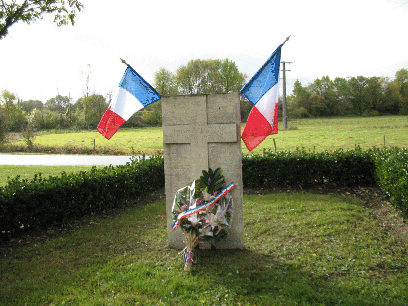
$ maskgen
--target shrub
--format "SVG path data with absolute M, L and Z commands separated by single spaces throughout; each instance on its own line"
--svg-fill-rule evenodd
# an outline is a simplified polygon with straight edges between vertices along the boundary
M 369 153 L 358 148 L 350 151 L 339 150 L 332 152 L 323 152 L 319 153 L 302 150 L 297 150 L 293 152 L 274 152 L 270 149 L 264 149 L 263 153 L 247 155 L 243 155 L 243 175 L 244 187 L 263 187 L 268 188 L 274 186 L 299 186 L 303 187 L 320 185 L 324 183 L 334 184 L 338 186 L 375 185 L 376 179 L 374 162 Z
M 153 156 L 149 159 L 133 160 L 125 166 L 107 167 L 100 169 L 94 167 L 91 171 L 72 174 L 63 173 L 60 177 L 43 178 L 40 173 L 31 181 L 17 177 L 9 181 L 7 186 L 0 188 L 0 233 L 12 234 L 22 228 L 44 228 L 50 226 L 59 225 L 69 220 L 80 217 L 86 214 L 98 212 L 123 205 L 128 200 L 152 191 L 164 186 L 164 169 L 163 156 Z
M 381 187 L 390 198 L 393 205 L 403 212 L 406 215 L 408 215 L 408 149 L 391 148 L 387 150 L 378 150 L 376 157 L 376 170 L 379 183 Z
M 12 234 L 22 228 L 42 228 L 63 223 L 74 218 L 120 206 L 127 200 L 157 189 L 164 186 L 164 161 L 162 156 L 156 155 L 147 160 L 138 161 L 133 158 L 131 163 L 124 166 L 112 166 L 74 174 L 63 173 L 60 177 L 43 178 L 40 174 L 35 176 L 33 181 L 22 180 L 18 177 L 9 181 L 7 186 L 0 188 L 0 233 Z M 365 186 L 380 186 L 390 197 L 393 205 L 408 215 L 408 149 L 387 148 L 362 151 L 358 146 L 355 150 L 327 152 L 314 152 L 302 150 L 291 152 L 274 152 L 268 148 L 257 154 L 244 155 L 242 161 L 244 188 L 268 188 L 278 186 L 306 187 L 327 184 L 344 187 Z
M 357 147 L 356 149 L 347 151 L 339 150 L 332 152 L 307 152 L 303 149 L 292 152 L 274 152 L 267 148 L 262 153 L 243 156 L 243 177 L 244 187 L 257 188 L 270 188 L 276 186 L 308 187 L 321 185 L 326 183 L 342 187 L 369 186 L 379 186 L 390 198 L 392 204 L 408 216 L 408 149 L 391 148 L 373 149 L 363 151 Z

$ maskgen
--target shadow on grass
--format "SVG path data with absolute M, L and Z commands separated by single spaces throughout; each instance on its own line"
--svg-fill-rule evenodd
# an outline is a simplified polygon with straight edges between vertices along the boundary
M 262 305 L 406 305 L 407 301 L 406 297 L 399 297 L 395 300 L 390 292 L 379 292 L 377 286 L 371 289 L 363 278 L 359 278 L 358 281 L 350 281 L 345 273 L 342 277 L 340 272 L 332 277 L 328 276 L 316 276 L 311 272 L 300 266 L 283 262 L 273 255 L 266 255 L 247 249 L 242 250 L 200 250 L 198 254 L 198 262 L 193 269 L 193 273 L 206 279 L 211 279 L 216 284 L 229 288 L 229 292 L 237 295 L 236 301 L 250 302 Z

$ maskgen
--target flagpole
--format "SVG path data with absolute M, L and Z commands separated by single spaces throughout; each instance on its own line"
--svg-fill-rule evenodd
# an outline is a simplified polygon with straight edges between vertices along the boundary
M 121 57 L 120 59 L 122 62 L 123 63 L 127 65 L 128 66 L 127 62 L 123 59 Z
M 291 35 L 289 35 L 282 44 L 282 46 L 288 41 Z

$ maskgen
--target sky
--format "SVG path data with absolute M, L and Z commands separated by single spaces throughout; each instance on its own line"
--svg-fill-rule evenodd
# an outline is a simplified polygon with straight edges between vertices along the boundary
M 22 100 L 36 99 L 45 102 L 59 94 L 71 97 L 73 102 L 84 95 L 87 74 L 90 78 L 89 85 L 93 93 L 105 95 L 116 90 L 126 67 L 119 59 L 124 59 L 144 78 L 153 85 L 155 72 L 162 67 L 174 73 L 181 66 L 193 59 L 228 59 L 235 62 L 239 70 L 251 78 L 287 36 L 291 35 L 290 40 L 283 46 L 281 60 L 292 63 L 287 65 L 287 94 L 291 93 L 294 81 L 298 80 L 305 86 L 323 76 L 335 77 L 374 76 L 394 78 L 397 71 L 403 68 L 408 69 L 408 43 L 407 39 L 408 17 L 408 0 L 344 0 L 340 1 L 318 0 L 269 0 L 265 1 L 209 0 L 204 1 L 164 0 L 139 1 L 135 0 L 81 0 L 86 8 L 78 14 L 74 26 L 56 27 L 49 15 L 32 24 L 18 23 L 11 27 L 8 36 L 0 41 L 0 91 L 7 90 L 15 94 Z

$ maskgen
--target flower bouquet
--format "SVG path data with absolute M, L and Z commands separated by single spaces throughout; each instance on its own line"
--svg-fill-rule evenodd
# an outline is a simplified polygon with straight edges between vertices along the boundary
M 210 167 L 208 171 L 203 170 L 200 179 L 196 180 L 189 186 L 185 186 L 177 191 L 174 200 L 172 210 L 173 222 L 173 230 L 179 227 L 184 231 L 186 248 L 182 251 L 185 264 L 184 270 L 189 272 L 194 261 L 194 251 L 200 242 L 208 241 L 211 245 L 215 245 L 219 240 L 223 239 L 227 236 L 233 212 L 233 201 L 230 192 L 236 186 L 232 183 L 224 188 L 225 180 L 218 167 L 214 172 Z

